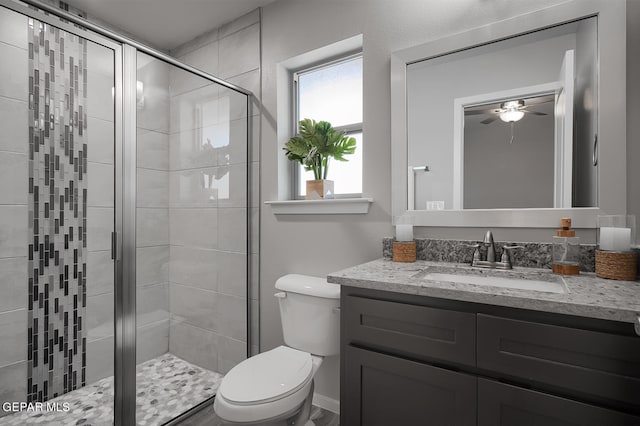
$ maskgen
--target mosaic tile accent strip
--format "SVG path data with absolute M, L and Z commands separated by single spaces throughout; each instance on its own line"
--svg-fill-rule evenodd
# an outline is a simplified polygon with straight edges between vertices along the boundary
M 74 7 L 63 1 L 57 0 L 40 0 L 43 2 L 59 8 L 62 10 L 86 19 L 87 17 L 87 13 L 80 9 Z M 28 5 L 29 8 L 35 10 L 42 10 L 32 5 Z M 64 19 L 60 18 L 60 22 L 68 23 L 68 21 Z M 83 29 L 85 28 L 75 24 L 73 25 L 77 28 Z M 41 11 L 46 15 L 50 15 L 47 11 Z
M 419 238 L 415 240 L 417 245 L 417 260 L 458 263 L 471 263 L 474 249 L 466 247 L 466 245 L 475 244 L 477 240 L 448 240 Z M 512 261 L 514 266 L 551 269 L 552 257 L 552 243 L 495 241 L 496 255 L 499 260 L 503 245 L 523 245 L 524 249 L 512 251 Z M 580 270 L 584 272 L 595 272 L 595 245 L 587 244 L 582 244 L 580 248 Z M 383 257 L 389 259 L 393 257 L 393 244 L 394 238 L 383 238 Z
M 169 353 L 161 356 L 138 365 L 136 374 L 137 386 L 136 413 L 137 425 L 146 426 L 154 426 L 163 424 L 211 397 L 215 395 L 224 375 L 191 364 Z M 35 425 L 33 424 L 66 426 L 77 425 L 105 426 L 112 425 L 114 416 L 113 407 L 114 396 L 113 377 L 109 377 L 61 396 L 51 401 L 60 404 L 68 403 L 70 408 L 69 412 L 19 413 L 0 418 L 0 425 L 12 426 Z
M 87 68 L 87 41 L 34 19 L 28 19 L 29 154 L 29 214 L 28 221 L 29 231 L 28 254 L 29 258 L 28 285 L 28 353 L 27 400 L 43 402 L 85 385 L 86 348 L 85 325 L 86 292 L 87 202 Z

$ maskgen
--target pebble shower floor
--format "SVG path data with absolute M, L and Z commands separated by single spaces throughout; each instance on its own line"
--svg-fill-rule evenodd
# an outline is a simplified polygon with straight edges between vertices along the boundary
M 160 425 L 174 418 L 215 394 L 223 377 L 223 375 L 193 365 L 171 354 L 167 353 L 137 366 L 137 382 L 136 415 L 137 425 L 146 426 Z M 113 405 L 114 397 L 113 377 L 108 377 L 56 398 L 49 402 L 69 403 L 70 411 L 66 412 L 32 413 L 18 413 L 0 418 L 0 425 L 18 426 L 35 424 L 44 425 L 69 426 L 73 425 L 100 426 L 113 425 Z

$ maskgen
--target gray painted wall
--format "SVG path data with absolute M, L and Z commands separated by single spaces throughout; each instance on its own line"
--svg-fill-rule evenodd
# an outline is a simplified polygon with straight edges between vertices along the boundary
M 640 74 L 640 2 L 636 0 L 627 0 L 627 7 L 627 131 L 627 207 L 628 213 L 640 218 L 640 119 L 640 82 L 637 78 Z
M 275 200 L 286 191 L 286 163 L 282 163 L 281 145 L 290 135 L 278 133 L 277 72 L 278 64 L 288 59 L 358 34 L 364 35 L 364 111 L 363 192 L 375 200 L 366 216 L 275 216 L 266 205 L 261 211 L 261 317 L 261 351 L 267 350 L 283 343 L 278 306 L 273 296 L 275 279 L 287 273 L 300 273 L 322 276 L 336 270 L 381 257 L 381 237 L 392 234 L 391 219 L 391 190 L 390 157 L 392 148 L 390 126 L 390 56 L 393 51 L 557 3 L 562 1 L 517 2 L 501 1 L 490 2 L 462 1 L 453 3 L 430 0 L 398 0 L 391 5 L 387 0 L 349 1 L 328 0 L 321 2 L 280 0 L 263 8 L 262 33 L 262 86 L 263 92 L 261 201 Z M 339 399 L 339 360 L 326 360 L 316 378 L 316 393 Z
M 498 119 L 487 125 L 480 123 L 487 115 L 473 116 L 465 118 L 464 143 L 464 208 L 480 209 L 485 208 L 553 208 L 554 184 L 554 128 L 553 103 L 548 103 L 545 109 L 549 114 L 545 116 L 527 114 L 514 125 L 514 141 L 510 145 L 511 125 Z M 539 106 L 535 111 L 543 111 Z M 417 207 L 424 208 L 424 204 Z
M 395 2 L 392 8 L 386 0 L 363 0 L 314 2 L 295 0 L 279 0 L 263 9 L 261 40 L 261 83 L 255 84 L 252 77 L 248 88 L 263 94 L 262 131 L 254 123 L 255 136 L 260 138 L 260 144 L 254 139 L 254 159 L 262 161 L 260 202 L 278 199 L 279 194 L 287 192 L 287 168 L 280 145 L 290 136 L 283 132 L 278 133 L 277 70 L 278 64 L 288 59 L 358 34 L 364 34 L 364 112 L 365 134 L 363 185 L 365 195 L 376 199 L 368 215 L 362 216 L 274 216 L 267 206 L 261 208 L 260 308 L 261 352 L 283 344 L 278 304 L 273 296 L 275 279 L 287 273 L 301 273 L 322 276 L 336 270 L 381 257 L 381 238 L 392 234 L 390 156 L 393 145 L 390 139 L 390 99 L 389 78 L 391 52 L 468 29 L 558 3 L 563 0 L 544 0 L 535 4 L 494 1 L 491 5 L 468 1 L 452 5 L 433 0 L 403 0 Z M 339 399 L 339 362 L 338 358 L 326 360 L 316 379 L 316 393 Z M 632 158 L 640 162 L 640 143 L 628 145 L 629 166 L 628 171 L 629 213 L 640 214 L 640 172 L 633 169 Z M 419 228 L 415 235 L 439 238 L 480 238 L 484 233 L 484 228 Z M 550 241 L 553 233 L 546 229 L 497 229 L 497 238 L 524 241 Z M 640 84 L 633 85 L 629 77 L 629 116 L 640 114 Z M 629 24 L 640 22 L 640 4 L 636 1 L 629 11 Z M 634 46 L 636 52 L 640 46 L 640 30 L 630 28 L 630 49 Z M 640 126 L 629 120 L 629 140 L 639 140 Z M 633 58 L 628 69 L 640 74 L 640 60 Z M 593 240 L 593 231 L 578 230 L 578 235 L 587 241 Z M 191 48 L 173 54 L 183 57 Z M 207 45 L 206 34 L 199 42 Z M 238 78 L 237 84 L 247 83 Z

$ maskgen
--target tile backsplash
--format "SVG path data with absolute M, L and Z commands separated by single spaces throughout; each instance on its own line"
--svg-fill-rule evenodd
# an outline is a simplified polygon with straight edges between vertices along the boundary
M 474 249 L 466 246 L 478 242 L 474 240 L 448 240 L 419 238 L 415 240 L 417 245 L 417 260 L 459 263 L 471 263 Z M 499 260 L 504 245 L 522 245 L 524 249 L 513 250 L 512 255 L 513 265 L 521 267 L 545 268 L 550 269 L 552 261 L 552 243 L 495 241 L 496 256 Z M 584 272 L 595 272 L 595 244 L 582 244 L 580 252 L 580 270 Z M 393 238 L 383 238 L 383 258 L 392 258 L 393 252 Z

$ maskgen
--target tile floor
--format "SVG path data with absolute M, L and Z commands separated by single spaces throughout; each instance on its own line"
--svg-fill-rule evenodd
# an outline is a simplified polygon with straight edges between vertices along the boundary
M 174 418 L 215 394 L 223 376 L 217 373 L 193 365 L 169 353 L 168 353 L 139 365 L 137 369 L 137 424 L 143 426 L 160 425 Z M 97 426 L 111 425 L 113 421 L 113 377 L 108 377 L 85 387 L 61 396 L 51 401 L 61 404 L 67 402 L 71 408 L 70 412 L 26 413 L 18 413 L 0 418 L 0 425 L 14 426 L 31 425 L 43 425 L 70 426 L 74 425 Z
M 222 426 L 227 425 L 214 413 L 213 404 L 211 405 L 179 423 L 177 426 Z M 314 406 L 312 410 L 311 419 L 314 422 L 315 426 L 339 426 L 340 417 L 338 415 Z

